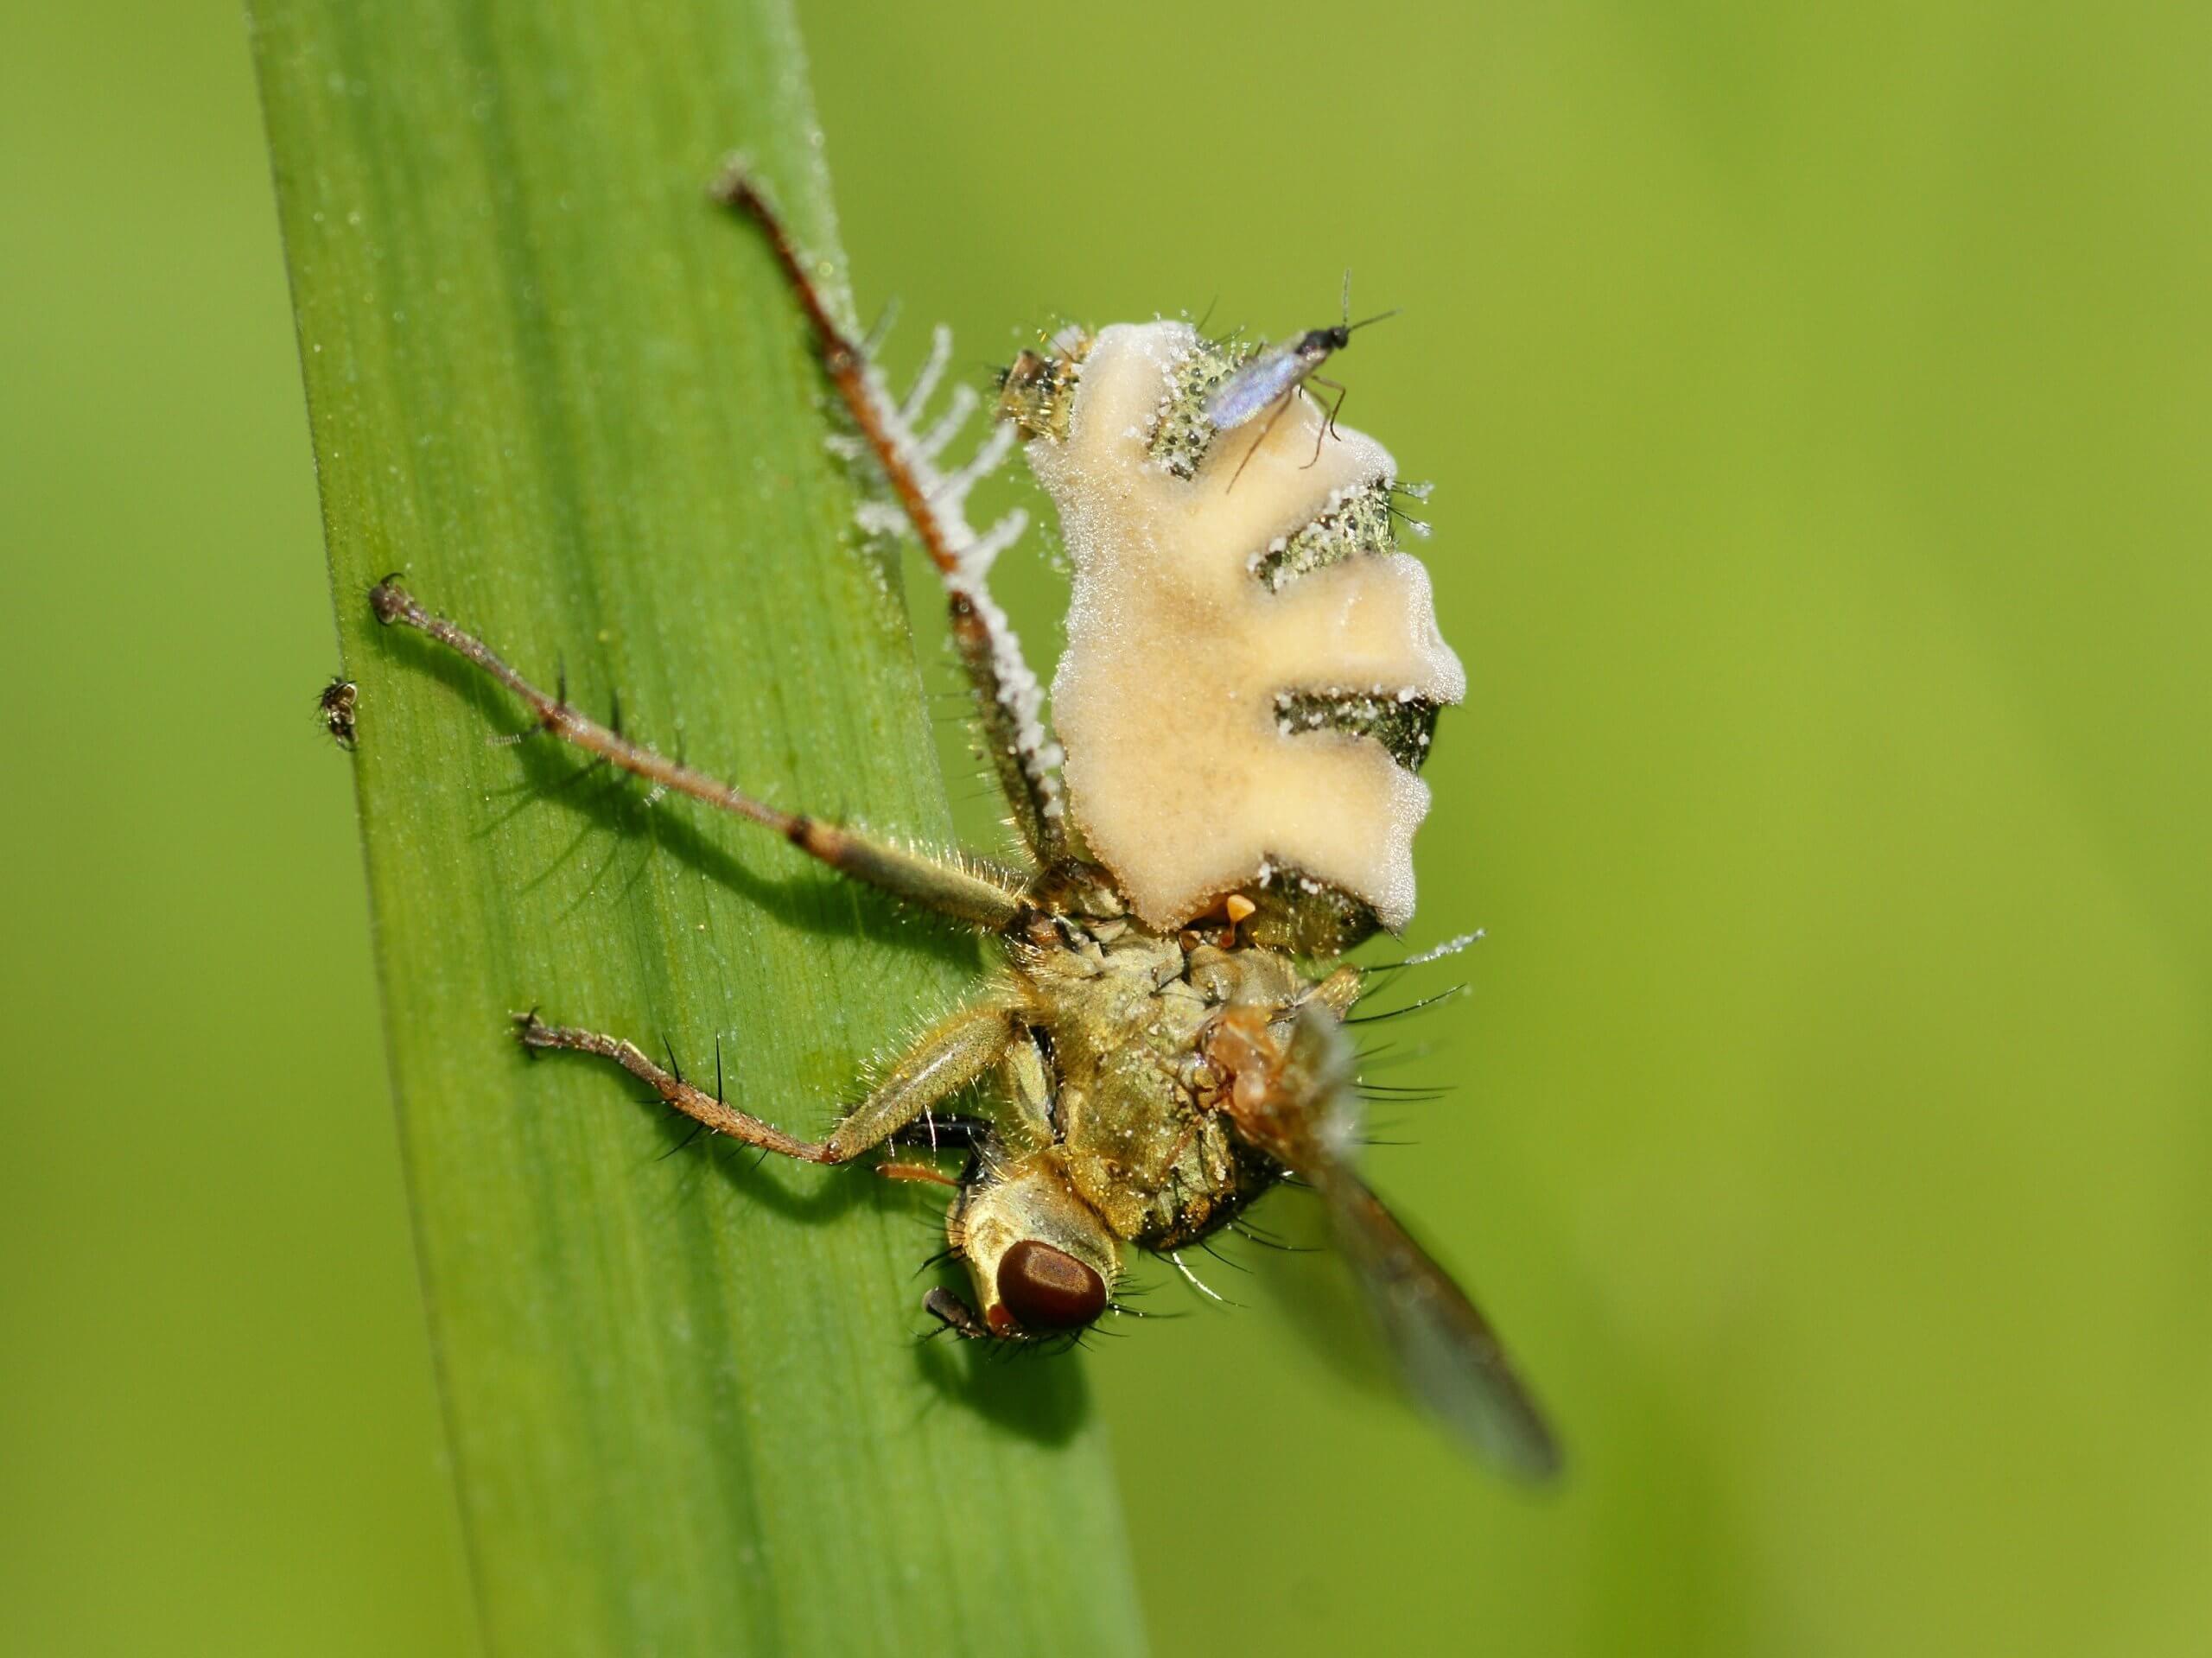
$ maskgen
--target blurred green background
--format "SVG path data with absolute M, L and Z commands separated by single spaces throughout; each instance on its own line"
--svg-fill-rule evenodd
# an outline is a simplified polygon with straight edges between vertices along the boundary
M 1158 1651 L 1453 1649 L 1541 1654 L 2202 1653 L 2212 1636 L 2212 937 L 2209 278 L 2212 278 L 2212 12 L 2170 6 L 1592 4 L 1505 10 L 1126 5 L 1092 24 L 1002 1 L 952 8 L 801 7 L 861 302 L 903 301 L 896 363 L 943 317 L 977 376 L 1037 326 L 1193 309 L 1274 334 L 1329 320 L 1346 264 L 1363 306 L 1405 308 L 1344 359 L 1349 413 L 1438 487 L 1427 556 L 1473 691 L 1438 744 L 1416 945 L 1479 925 L 1487 941 L 1406 987 L 1473 994 L 1395 1028 L 1391 1081 L 1451 1089 L 1397 1115 L 1372 1173 L 1489 1302 L 1572 1439 L 1572 1481 L 1548 1502 L 1501 1490 L 1332 1356 L 1329 1274 L 1242 1248 L 1209 1275 L 1247 1310 L 1214 1314 L 1166 1281 L 1152 1304 L 1190 1311 L 1085 1358 L 1113 1434 Z M 335 664 L 296 365 L 243 27 L 231 5 L 100 3 L 19 17 L 0 74 L 1 696 L 16 743 L 5 813 L 7 1149 L 0 1204 L 0 1645 L 9 1653 L 466 1653 L 473 1640 L 385 1093 L 346 761 L 315 730 L 312 693 Z M 1050 639 L 1055 578 L 1017 554 L 1009 592 L 1033 640 Z

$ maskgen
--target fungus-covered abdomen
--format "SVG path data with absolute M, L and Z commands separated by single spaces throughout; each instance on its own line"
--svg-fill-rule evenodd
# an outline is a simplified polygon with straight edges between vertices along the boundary
M 1090 850 L 1114 874 L 1136 913 L 1155 929 L 1179 927 L 1230 892 L 1286 881 L 1347 900 L 1389 928 L 1403 925 L 1414 907 L 1410 843 L 1429 797 L 1416 774 L 1438 708 L 1464 696 L 1464 672 L 1437 631 L 1427 571 L 1392 544 L 1393 461 L 1378 443 L 1347 428 L 1325 436 L 1317 409 L 1294 396 L 1276 414 L 1213 435 L 1197 410 L 1234 356 L 1177 322 L 1109 327 L 1090 346 L 1065 410 L 1065 437 L 1039 436 L 1028 446 L 1032 466 L 1056 500 L 1076 574 L 1067 643 L 1052 693 L 1072 810 Z

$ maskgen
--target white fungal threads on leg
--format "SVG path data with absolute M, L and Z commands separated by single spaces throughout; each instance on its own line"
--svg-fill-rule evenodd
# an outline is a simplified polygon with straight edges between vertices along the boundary
M 931 353 L 904 398 L 894 397 L 879 370 L 868 365 L 861 387 L 888 443 L 914 479 L 956 568 L 941 573 L 948 589 L 970 602 L 988 629 L 1000 699 L 1011 719 L 1014 746 L 1046 820 L 1061 816 L 1060 749 L 1043 722 L 1043 692 L 1005 613 L 991 596 L 987 579 L 993 562 L 1027 527 L 1027 515 L 1017 507 L 979 532 L 968 518 L 968 498 L 976 485 L 999 467 L 1015 444 L 1016 434 L 1008 427 L 994 427 L 966 463 L 942 470 L 938 460 L 981 403 L 973 387 L 957 384 L 947 396 L 944 410 L 926 429 L 916 430 L 941 384 L 953 349 L 950 330 L 939 326 L 933 333 Z M 859 525 L 868 534 L 897 535 L 909 526 L 908 511 L 897 500 L 863 500 L 856 510 Z
M 1086 841 L 1150 926 L 1179 925 L 1226 892 L 1255 881 L 1270 855 L 1367 902 L 1385 926 L 1402 926 L 1414 907 L 1410 842 L 1428 806 L 1428 789 L 1377 742 L 1328 730 L 1285 731 L 1276 715 L 1278 695 L 1302 690 L 1371 693 L 1450 704 L 1465 696 L 1465 672 L 1437 632 L 1427 573 L 1415 559 L 1393 552 L 1371 552 L 1311 570 L 1273 592 L 1253 574 L 1259 556 L 1320 518 L 1344 493 L 1395 478 L 1395 462 L 1371 438 L 1346 428 L 1323 440 L 1321 411 L 1301 398 L 1285 410 L 1249 457 L 1258 422 L 1220 436 L 1191 479 L 1178 479 L 1147 451 L 1177 365 L 1196 340 L 1187 324 L 1165 321 L 1103 330 L 1084 363 L 1065 441 L 1033 441 L 1029 462 L 1058 505 L 1076 577 L 1065 651 L 1052 693 L 1072 810 Z

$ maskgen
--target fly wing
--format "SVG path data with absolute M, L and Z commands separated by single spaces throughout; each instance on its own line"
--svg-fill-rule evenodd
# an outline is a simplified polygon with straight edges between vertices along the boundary
M 1489 1322 L 1467 1295 L 1361 1180 L 1351 1164 L 1357 1120 L 1349 1046 L 1336 1020 L 1310 1002 L 1300 1013 L 1281 1074 L 1281 1100 L 1303 1102 L 1304 1109 L 1271 1112 L 1268 1148 L 1317 1189 L 1328 1205 L 1339 1243 L 1362 1287 L 1408 1390 L 1480 1458 L 1516 1477 L 1539 1483 L 1557 1476 L 1563 1459 L 1557 1441 L 1528 1389 L 1516 1375 Z
M 1516 1477 L 1541 1483 L 1556 1477 L 1562 1462 L 1558 1443 L 1485 1318 L 1463 1291 L 1355 1175 L 1340 1168 L 1322 1184 L 1342 1247 L 1358 1277 L 1408 1391 L 1479 1457 Z

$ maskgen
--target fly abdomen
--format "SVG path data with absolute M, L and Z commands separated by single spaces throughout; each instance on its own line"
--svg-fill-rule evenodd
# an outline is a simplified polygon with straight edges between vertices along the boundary
M 1230 893 L 1268 894 L 1270 911 L 1311 896 L 1330 912 L 1319 930 L 1285 917 L 1286 935 L 1342 943 L 1373 924 L 1402 927 L 1414 909 L 1411 838 L 1429 803 L 1415 769 L 1426 755 L 1436 709 L 1462 697 L 1465 677 L 1438 632 L 1427 570 L 1395 546 L 1395 463 L 1376 441 L 1348 428 L 1329 429 L 1313 404 L 1294 397 L 1256 436 L 1224 443 L 1207 411 L 1211 392 L 1241 372 L 1236 350 L 1173 321 L 1109 327 L 1096 336 L 1067 410 L 1065 437 L 1040 435 L 1028 447 L 1031 466 L 1058 504 L 1076 575 L 1065 651 L 1053 690 L 1072 813 L 1088 845 L 1148 927 L 1172 931 Z M 1269 877 L 1295 868 L 1295 893 Z

